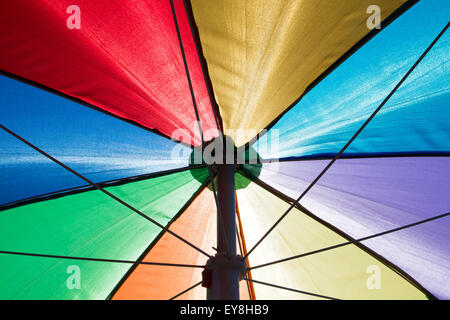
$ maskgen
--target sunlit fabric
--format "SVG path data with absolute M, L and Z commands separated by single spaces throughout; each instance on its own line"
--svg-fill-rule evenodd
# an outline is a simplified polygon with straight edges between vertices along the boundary
M 125 122 L 44 91 L 8 78 L 0 76 L 0 103 L 1 123 L 75 170 L 95 182 L 100 182 L 188 166 L 188 159 L 191 149 Z M 37 152 L 16 138 L 1 130 L 0 135 L 0 204 L 18 200 L 64 189 L 86 185 L 85 182 Z
M 140 265 L 129 276 L 112 299 L 160 299 L 167 300 L 202 280 L 201 273 L 203 269 L 193 268 L 183 268 Z M 176 221 L 171 225 L 169 229 L 210 254 L 214 253 L 212 248 L 216 241 L 216 212 L 213 194 L 209 189 L 205 189 Z M 142 261 L 157 261 L 183 264 L 202 265 L 206 263 L 207 257 L 170 235 L 166 233 L 154 246 Z M 206 290 L 201 287 L 197 287 L 176 299 L 206 299 Z
M 94 190 L 30 204 L 0 212 L 0 250 L 21 252 L 96 258 L 136 260 L 153 240 L 160 234 L 161 228 L 99 191 Z M 130 264 L 98 262 L 18 256 L 0 253 L 0 299 L 106 299 L 129 268 Z M 170 175 L 106 188 L 108 191 L 136 208 L 162 225 L 167 225 L 199 187 L 200 183 L 187 171 Z M 71 276 L 73 269 L 74 265 L 81 273 L 81 287 L 76 290 L 70 290 Z M 207 169 L 196 169 L 203 172 L 206 181 Z
M 447 7 L 444 0 L 420 1 L 359 50 L 312 90 L 271 129 L 267 140 L 263 139 L 256 148 L 262 157 L 271 158 L 296 156 L 307 157 L 335 155 L 346 143 L 384 99 L 448 22 L 448 11 L 441 9 Z M 345 152 L 345 155 L 353 154 L 442 153 L 450 153 L 450 119 L 448 108 L 450 101 L 450 88 L 448 80 L 450 73 L 449 49 L 450 45 L 450 35 L 447 31 L 393 96 Z
M 318 216 L 355 238 L 360 238 L 450 212 L 450 198 L 447 193 L 450 188 L 450 157 L 400 157 L 393 158 L 342 159 L 336 162 L 302 200 L 301 204 Z M 450 248 L 447 243 L 450 232 L 450 220 L 449 217 L 371 240 L 364 243 L 406 272 L 438 298 L 450 299 L 450 290 L 448 284 L 450 272 Z M 296 200 L 300 195 L 327 164 L 330 160 L 306 160 L 264 164 L 260 179 Z
M 406 1 L 395 0 L 331 1 L 327 0 L 311 1 L 263 1 L 259 0 L 243 1 L 224 0 L 219 3 L 208 0 L 192 0 L 193 13 L 198 27 L 204 54 L 207 61 L 213 86 L 220 109 L 226 134 L 232 136 L 238 146 L 247 142 L 270 123 L 297 99 L 313 81 L 369 32 L 366 22 L 369 16 L 366 11 L 370 5 L 378 5 L 381 10 L 381 16 L 383 20 Z
M 186 268 L 140 265 L 129 275 L 112 298 L 118 300 L 141 299 L 166 300 L 199 282 L 202 278 L 201 273 L 203 269 L 195 268 Z M 183 213 L 183 214 L 172 223 L 169 229 L 200 248 L 205 249 L 207 253 L 214 254 L 213 248 L 216 244 L 216 207 L 213 194 L 209 189 L 205 189 Z M 150 250 L 142 261 L 161 261 L 171 263 L 202 265 L 206 263 L 207 257 L 185 244 L 181 243 L 171 235 L 165 234 Z M 206 300 L 206 289 L 199 286 L 178 297 L 177 300 Z M 240 300 L 248 299 L 248 293 L 244 280 L 241 284 Z
M 237 252 L 243 257 L 247 255 L 248 251 L 244 233 L 243 231 L 242 222 L 240 217 L 239 206 L 237 199 L 237 194 L 235 194 L 236 199 L 236 214 L 237 236 Z M 253 282 L 247 281 L 240 281 L 239 285 L 240 295 L 240 300 L 256 300 L 256 298 L 254 290 L 254 286 Z M 250 270 L 246 275 L 246 278 L 253 279 L 251 272 Z M 244 261 L 248 266 L 249 262 L 247 257 Z
M 251 299 L 450 299 L 450 61 L 449 0 L 138 0 L 128 1 L 10 0 L 0 2 L 0 300 L 51 299 L 193 299 L 230 298 Z M 224 135 L 235 141 L 234 158 L 229 151 L 223 158 L 215 139 Z M 223 238 L 236 240 L 236 256 L 217 241 Z M 206 165 L 213 157 L 217 161 L 207 169 Z
M 0 69 L 36 82 L 82 100 L 122 118 L 128 119 L 146 127 L 155 129 L 170 137 L 175 136 L 189 144 L 199 144 L 200 138 L 177 35 L 169 1 L 133 1 L 126 3 L 83 0 L 75 2 L 80 9 L 80 29 L 69 29 L 67 25 L 69 19 L 73 19 L 67 8 L 75 3 L 68 0 L 34 1 L 19 0 L 0 2 Z M 200 115 L 207 140 L 217 134 L 217 128 L 182 0 L 175 0 L 176 11 Z
M 40 154 L 5 132 L 1 130 L 0 135 L 1 148 L 0 159 L 0 204 L 4 205 L 11 202 L 56 191 L 78 186 L 87 185 L 84 181 L 74 175 Z
M 340 299 L 426 299 L 425 295 L 397 273 L 369 254 L 354 245 L 347 246 L 295 260 L 252 270 L 253 279 Z M 289 214 L 255 250 L 249 257 L 251 267 L 278 259 L 327 247 L 347 241 L 342 237 L 297 209 L 293 209 Z M 240 212 L 248 246 L 252 247 L 290 205 L 252 182 L 246 189 L 237 190 Z M 315 297 L 270 287 L 255 284 L 255 294 L 258 299 L 315 299 Z M 377 289 L 371 286 L 370 279 L 370 270 L 375 266 L 382 276 L 382 286 Z M 240 175 L 236 179 L 245 179 Z

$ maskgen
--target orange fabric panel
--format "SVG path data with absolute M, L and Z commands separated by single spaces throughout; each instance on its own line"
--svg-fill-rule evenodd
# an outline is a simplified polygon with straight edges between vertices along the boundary
M 113 297 L 114 300 L 133 299 L 159 299 L 164 300 L 169 299 L 184 290 L 201 280 L 202 268 L 187 268 L 143 265 L 139 265 L 130 275 Z M 210 254 L 214 254 L 212 247 L 216 245 L 216 208 L 212 192 L 206 188 L 177 220 L 169 228 L 174 232 Z M 207 257 L 170 235 L 166 233 L 149 252 L 143 261 L 164 262 L 202 265 L 206 263 Z M 206 289 L 199 285 L 176 299 L 206 299 Z
M 239 286 L 240 300 L 253 300 L 251 299 L 250 299 L 248 286 L 245 280 L 241 280 L 243 281 L 240 281 Z
M 239 209 L 238 200 L 236 192 L 235 191 L 236 210 L 236 214 L 238 229 L 239 231 L 238 240 L 240 244 L 241 253 L 242 257 L 247 255 L 247 249 L 246 245 L 245 238 L 242 226 Z M 246 292 L 248 300 L 256 300 L 255 296 L 253 284 L 252 282 L 241 281 L 240 286 L 241 299 L 243 299 L 242 296 L 242 289 L 243 285 L 242 285 L 244 282 L 246 288 L 247 288 Z M 252 279 L 251 271 L 248 271 L 247 276 L 250 279 Z M 248 256 L 246 259 L 247 266 L 250 266 Z

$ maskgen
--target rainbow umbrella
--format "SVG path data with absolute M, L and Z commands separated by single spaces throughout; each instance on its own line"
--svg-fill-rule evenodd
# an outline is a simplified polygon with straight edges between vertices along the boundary
M 449 2 L 444 0 L 411 1 L 401 0 L 313 0 L 281 1 L 143 0 L 123 1 L 13 0 L 0 3 L 0 99 L 1 111 L 0 204 L 0 299 L 450 299 L 450 119 Z

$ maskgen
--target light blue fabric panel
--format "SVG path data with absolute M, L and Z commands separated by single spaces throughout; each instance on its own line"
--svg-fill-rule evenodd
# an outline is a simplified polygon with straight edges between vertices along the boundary
M 332 156 L 338 152 L 380 104 L 448 22 L 450 14 L 450 2 L 443 0 L 430 0 L 419 2 L 371 40 L 315 87 L 295 106 L 280 119 L 271 130 L 256 143 L 256 148 L 261 156 L 268 158 Z M 450 152 L 450 31 L 447 31 L 389 101 L 346 151 L 344 155 L 379 154 L 429 154 Z

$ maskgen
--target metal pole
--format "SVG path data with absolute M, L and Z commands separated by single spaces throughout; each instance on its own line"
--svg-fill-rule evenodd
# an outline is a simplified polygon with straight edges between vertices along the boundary
M 217 216 L 217 254 L 208 263 L 212 273 L 212 278 L 211 285 L 207 291 L 207 300 L 239 300 L 239 292 L 240 270 L 242 264 L 241 257 L 236 255 L 235 214 L 235 203 L 234 164 L 221 164 L 217 166 L 218 196 L 223 222 L 223 227 L 220 224 L 220 215 Z M 222 236 L 223 228 L 227 237 Z M 224 242 L 226 238 L 228 240 L 228 247 Z
M 230 256 L 236 256 L 236 243 L 235 228 L 236 224 L 235 217 L 235 195 L 234 172 L 234 164 L 222 164 L 217 166 L 218 191 L 219 205 L 221 209 L 224 230 L 222 228 L 218 222 L 217 225 L 217 249 L 218 253 L 226 253 L 227 249 L 227 245 L 223 242 L 227 239 L 230 252 L 228 252 Z M 224 237 L 220 234 L 225 231 L 226 237 Z
M 246 270 L 246 265 L 241 256 L 236 254 L 236 214 L 235 183 L 234 178 L 236 162 L 236 150 L 233 141 L 230 137 L 224 136 L 216 139 L 215 144 L 216 156 L 215 167 L 217 175 L 217 197 L 218 203 L 217 226 L 217 251 L 216 255 L 208 260 L 203 275 L 203 286 L 207 288 L 207 300 L 239 300 L 239 281 L 245 278 Z

